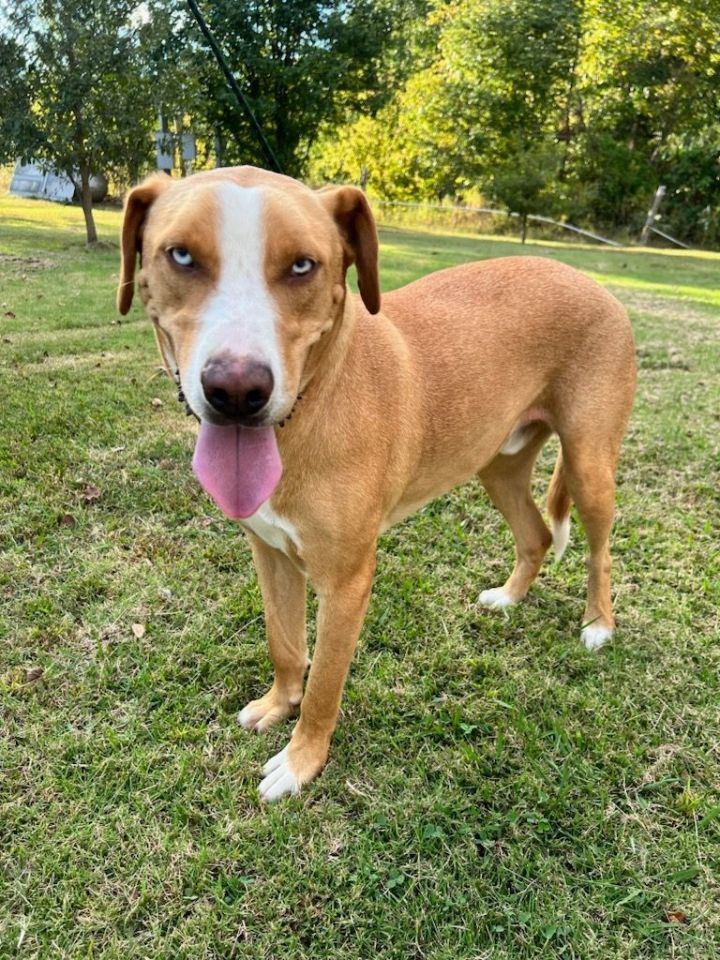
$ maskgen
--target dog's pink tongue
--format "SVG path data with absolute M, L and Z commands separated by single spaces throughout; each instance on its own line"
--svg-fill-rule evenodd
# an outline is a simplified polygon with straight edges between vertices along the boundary
M 271 496 L 282 474 L 282 465 L 273 428 L 251 429 L 238 426 L 220 427 L 202 421 L 193 458 L 193 470 L 201 485 L 226 515 L 233 519 L 250 517 Z

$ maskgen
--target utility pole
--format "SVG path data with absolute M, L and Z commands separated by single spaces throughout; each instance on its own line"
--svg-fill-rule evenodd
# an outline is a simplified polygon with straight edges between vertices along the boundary
M 640 239 L 642 245 L 647 246 L 648 244 L 650 232 L 654 225 L 660 205 L 666 193 L 666 185 L 660 185 L 656 191 L 651 208 L 648 212 L 645 224 L 642 231 Z

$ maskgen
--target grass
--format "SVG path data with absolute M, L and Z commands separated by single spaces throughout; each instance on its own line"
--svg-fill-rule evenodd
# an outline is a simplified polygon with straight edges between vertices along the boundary
M 158 370 L 151 330 L 137 308 L 121 324 L 113 309 L 118 213 L 103 210 L 97 217 L 106 248 L 86 251 L 80 210 L 2 197 L 0 204 L 0 399 L 0 658 L 0 957 L 189 960 L 208 958 L 506 960 L 522 958 L 712 958 L 720 955 L 719 558 L 720 366 L 718 256 L 534 244 L 398 230 L 383 231 L 383 273 L 386 289 L 450 263 L 495 255 L 539 253 L 565 260 L 602 279 L 629 306 L 638 340 L 639 395 L 621 466 L 614 548 L 618 632 L 611 646 L 591 656 L 578 644 L 585 580 L 582 536 L 578 530 L 561 566 L 547 565 L 528 601 L 507 616 L 480 612 L 474 602 L 480 588 L 501 583 L 511 563 L 511 535 L 476 486 L 453 492 L 383 537 L 375 590 L 327 770 L 299 797 L 266 809 L 256 800 L 259 768 L 288 739 L 287 727 L 253 738 L 236 726 L 235 713 L 270 681 L 259 592 L 244 539 L 199 493 L 189 468 L 194 431 Z M 554 455 L 549 449 L 538 469 L 538 496 L 545 491 Z

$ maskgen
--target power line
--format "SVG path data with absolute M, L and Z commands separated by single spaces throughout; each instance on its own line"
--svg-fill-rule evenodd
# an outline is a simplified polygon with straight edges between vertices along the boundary
M 279 173 L 283 173 L 281 165 L 276 155 L 266 137 L 255 115 L 249 102 L 243 93 L 233 75 L 221 50 L 209 28 L 195 0 L 187 0 L 190 9 L 200 29 L 207 41 L 238 102 L 248 117 L 256 135 L 269 166 Z

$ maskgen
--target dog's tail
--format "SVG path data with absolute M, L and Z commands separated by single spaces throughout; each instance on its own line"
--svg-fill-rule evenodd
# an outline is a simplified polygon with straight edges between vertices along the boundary
M 548 491 L 547 507 L 550 518 L 553 542 L 556 563 L 561 560 L 570 539 L 570 519 L 571 499 L 568 491 L 562 453 L 561 450 L 558 455 Z

